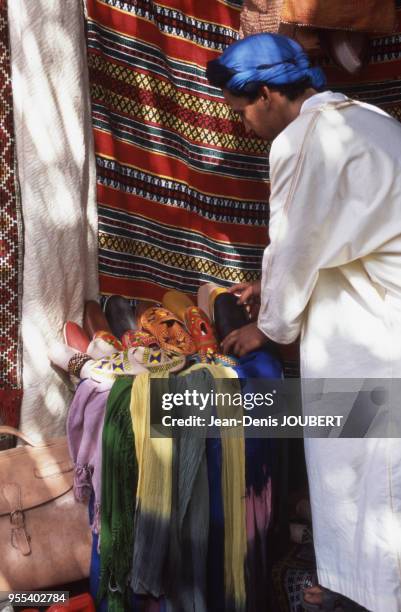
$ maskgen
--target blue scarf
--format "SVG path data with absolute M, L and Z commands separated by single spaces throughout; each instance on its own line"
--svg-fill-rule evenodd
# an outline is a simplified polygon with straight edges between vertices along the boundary
M 280 86 L 294 83 L 308 77 L 312 87 L 318 90 L 323 88 L 326 82 L 325 74 L 319 67 L 311 67 L 309 58 L 298 43 L 291 39 L 277 34 L 263 33 L 249 36 L 236 42 L 228 47 L 219 58 L 210 63 L 217 67 L 222 67 L 231 71 L 233 76 L 227 81 L 225 87 L 229 90 L 235 92 L 247 92 L 247 84 L 258 83 L 273 86 Z

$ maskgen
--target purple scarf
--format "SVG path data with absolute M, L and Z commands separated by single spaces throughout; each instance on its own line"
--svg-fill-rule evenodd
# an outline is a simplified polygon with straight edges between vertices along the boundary
M 101 475 L 102 447 L 102 435 L 106 404 L 110 388 L 108 384 L 97 383 L 90 379 L 84 379 L 77 388 L 69 410 L 67 425 L 67 437 L 70 454 L 75 466 L 74 477 L 74 493 L 77 501 L 85 501 L 89 499 L 93 490 L 94 496 L 94 517 L 92 525 L 92 530 L 98 534 L 100 525 Z

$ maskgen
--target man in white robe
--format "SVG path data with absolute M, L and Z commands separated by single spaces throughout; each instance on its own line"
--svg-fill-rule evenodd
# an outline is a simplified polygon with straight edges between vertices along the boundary
M 261 34 L 238 42 L 227 49 L 219 59 L 226 72 L 213 80 L 213 70 L 209 70 L 209 81 L 222 87 L 227 101 L 243 118 L 245 127 L 268 139 L 273 139 L 270 155 L 270 244 L 264 252 L 261 283 L 243 284 L 236 287 L 242 303 L 261 297 L 258 321 L 232 333 L 223 341 L 223 350 L 241 355 L 260 347 L 268 338 L 280 344 L 292 343 L 299 335 L 301 340 L 301 374 L 303 378 L 324 379 L 384 378 L 401 380 L 401 125 L 376 107 L 359 103 L 329 91 L 318 93 L 312 77 L 298 96 L 290 100 L 285 93 L 287 84 L 303 82 L 312 70 L 291 42 L 290 47 L 273 35 Z M 401 612 L 401 440 L 397 438 L 371 438 L 367 439 L 306 439 L 305 446 L 312 510 L 314 539 L 319 584 L 343 595 L 374 612 Z M 280 69 L 280 58 L 285 67 L 284 80 Z M 304 404 L 307 413 L 311 407 Z

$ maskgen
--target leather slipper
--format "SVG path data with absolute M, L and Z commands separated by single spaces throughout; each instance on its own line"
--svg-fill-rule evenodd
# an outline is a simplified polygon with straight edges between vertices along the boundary
M 137 324 L 134 310 L 129 301 L 124 297 L 117 295 L 112 295 L 107 299 L 105 307 L 105 313 L 107 320 L 114 335 L 119 339 L 120 339 L 127 330 L 133 330 L 137 329 Z
M 81 326 L 76 323 L 72 321 L 67 321 L 63 327 L 63 331 L 64 341 L 66 345 L 82 353 L 86 352 L 90 342 L 90 338 Z
M 147 331 L 155 337 L 159 346 L 165 350 L 180 354 L 189 355 L 196 352 L 195 345 L 191 337 L 186 330 L 182 321 L 172 313 L 166 309 L 161 307 L 151 307 L 144 312 L 141 317 L 140 322 L 142 328 Z
M 143 300 L 137 299 L 139 300 L 135 300 L 135 315 L 137 326 L 138 327 L 140 327 L 140 318 L 142 315 L 148 308 L 157 306 L 161 306 L 160 302 L 152 302 L 148 300 Z
M 67 372 L 71 375 L 77 378 L 81 377 L 81 371 L 84 366 L 91 361 L 91 357 L 87 354 L 79 352 L 63 343 L 59 342 L 51 344 L 48 354 L 48 358 L 53 364 Z
M 99 303 L 93 300 L 85 302 L 84 313 L 84 318 L 83 327 L 86 332 L 91 339 L 96 331 L 103 330 L 111 333 L 111 329 L 109 325 L 102 309 Z
M 87 353 L 94 359 L 100 359 L 104 357 L 109 356 L 118 351 L 123 350 L 123 346 L 121 342 L 112 335 L 107 332 L 101 331 L 96 332 L 94 337 L 91 341 L 87 349 Z M 107 338 L 105 339 L 101 336 L 103 335 Z
M 76 349 L 72 348 L 64 343 L 60 342 L 53 342 L 50 346 L 48 353 L 48 357 L 51 362 L 52 363 L 65 371 L 68 371 L 68 366 L 69 362 L 74 355 L 80 354 Z
M 132 348 L 152 346 L 157 346 L 157 340 L 153 335 L 148 332 L 140 330 L 127 330 L 123 335 L 121 340 L 122 344 L 125 349 Z
M 186 363 L 186 359 L 185 355 L 179 355 L 176 353 L 164 350 L 160 348 L 148 347 L 140 347 L 133 350 L 133 355 L 136 361 L 145 366 L 148 371 L 152 373 L 175 372 L 182 370 Z
M 91 361 L 89 365 L 90 371 L 90 377 L 97 382 L 103 382 L 109 380 L 115 380 L 121 376 L 134 376 L 148 371 L 161 373 L 169 371 L 174 372 L 181 370 L 185 366 L 186 360 L 185 356 L 163 350 L 159 348 L 143 347 L 125 350 L 114 354 L 108 357 L 95 361 Z
M 170 290 L 163 295 L 162 303 L 163 307 L 170 311 L 178 317 L 183 321 L 185 320 L 185 313 L 188 308 L 195 306 L 194 302 L 184 293 L 176 290 Z
M 249 319 L 245 307 L 237 303 L 238 299 L 234 294 L 226 292 L 218 294 L 214 300 L 213 308 L 214 314 L 214 320 L 217 336 L 220 342 L 233 330 L 241 328 L 249 323 Z
M 216 353 L 218 350 L 218 342 L 211 323 L 206 314 L 198 307 L 193 305 L 187 308 L 184 313 L 184 321 L 188 331 L 193 339 L 195 346 L 197 352 L 204 353 Z
M 115 380 L 121 376 L 133 376 L 147 371 L 145 366 L 135 359 L 132 349 L 114 353 L 113 355 L 91 362 L 90 367 L 90 377 L 97 382 L 103 382 L 109 380 Z
M 227 293 L 227 289 L 218 285 L 215 283 L 207 283 L 200 286 L 198 291 L 197 298 L 197 304 L 200 309 L 204 311 L 211 321 L 214 322 L 214 313 L 213 306 L 215 298 L 221 293 Z
M 226 355 L 219 353 L 212 353 L 209 352 L 205 353 L 198 353 L 188 357 L 188 367 L 194 364 L 219 365 L 226 367 L 235 367 L 239 365 L 239 359 L 233 356 Z
M 123 350 L 123 346 L 120 340 L 113 335 L 113 334 L 103 330 L 100 330 L 95 333 L 93 337 L 93 341 L 101 340 L 114 348 L 114 352 Z

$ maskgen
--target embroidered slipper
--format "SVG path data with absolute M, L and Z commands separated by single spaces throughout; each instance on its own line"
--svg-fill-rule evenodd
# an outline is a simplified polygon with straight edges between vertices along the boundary
M 136 361 L 145 366 L 148 371 L 161 373 L 162 372 L 177 372 L 183 369 L 186 364 L 186 357 L 173 352 L 167 351 L 160 348 L 144 347 L 140 347 L 133 350 L 133 355 Z
M 98 330 L 94 335 L 92 340 L 96 340 L 101 339 L 102 340 L 114 348 L 114 352 L 120 351 L 124 349 L 123 348 L 121 341 L 113 335 L 113 334 L 103 330 Z
M 121 342 L 111 334 L 109 332 L 101 331 L 96 332 L 94 337 L 91 341 L 88 347 L 86 352 L 94 359 L 100 359 L 104 357 L 109 356 L 118 351 L 124 350 Z
M 232 356 L 216 353 L 206 352 L 208 353 L 197 353 L 188 357 L 188 366 L 199 363 L 210 365 L 221 365 L 227 367 L 234 367 L 239 364 L 239 360 Z
M 99 360 L 88 362 L 85 366 L 85 374 L 97 382 L 103 382 L 109 380 L 114 380 L 120 376 L 134 376 L 147 371 L 156 372 L 165 372 L 169 371 L 174 372 L 181 370 L 185 366 L 186 360 L 185 355 L 179 355 L 165 351 L 148 347 L 140 347 L 133 349 L 128 349 Z
M 184 293 L 176 290 L 172 290 L 167 292 L 163 296 L 162 303 L 163 307 L 170 311 L 183 321 L 185 321 L 185 313 L 188 308 L 195 306 L 194 302 Z
M 105 306 L 105 312 L 106 318 L 114 335 L 121 340 L 122 335 L 128 330 L 133 330 L 137 329 L 137 324 L 134 310 L 129 301 L 123 297 L 118 295 L 112 295 L 107 300 Z
M 50 347 L 48 354 L 49 360 L 55 365 L 70 374 L 70 376 L 81 377 L 81 371 L 84 365 L 92 359 L 88 354 L 79 352 L 63 343 L 59 342 L 55 342 Z
M 184 313 L 184 321 L 188 331 L 193 339 L 195 346 L 197 352 L 204 353 L 217 353 L 218 349 L 218 342 L 211 323 L 206 314 L 197 306 L 189 306 Z
M 74 349 L 79 352 L 85 353 L 87 349 L 90 342 L 90 338 L 89 337 L 82 327 L 81 327 L 76 323 L 71 321 L 67 321 L 63 327 L 63 331 L 64 341 L 66 345 Z
M 186 330 L 182 321 L 165 308 L 159 307 L 151 307 L 144 312 L 141 317 L 140 322 L 142 328 L 150 333 L 156 338 L 157 342 L 162 349 L 180 354 L 189 355 L 196 352 L 195 346 L 193 340 Z
M 140 327 L 140 318 L 142 315 L 148 308 L 157 306 L 161 306 L 160 302 L 152 302 L 148 300 L 143 300 L 137 299 L 139 300 L 135 300 L 135 314 L 137 326 L 135 327 Z
M 125 349 L 132 348 L 153 346 L 157 347 L 158 346 L 156 338 L 148 332 L 140 330 L 128 330 L 123 334 L 122 339 L 122 344 Z
M 117 352 L 110 356 L 94 361 L 90 363 L 90 377 L 97 382 L 103 382 L 107 380 L 114 380 L 121 376 L 133 376 L 147 371 L 145 366 L 134 358 L 133 349 Z
M 232 293 L 225 292 L 218 294 L 215 298 L 213 306 L 214 314 L 214 320 L 217 336 L 220 342 L 233 330 L 241 328 L 249 323 L 248 315 L 244 306 L 237 303 L 238 298 Z
M 198 290 L 197 299 L 197 304 L 200 309 L 203 310 L 212 322 L 214 321 L 214 316 L 213 307 L 214 301 L 217 295 L 221 293 L 227 293 L 227 289 L 218 285 L 215 283 L 207 283 L 200 286 Z
M 72 348 L 64 343 L 60 342 L 53 342 L 50 346 L 47 355 L 52 364 L 53 364 L 65 371 L 68 372 L 68 364 L 70 360 L 74 355 L 78 354 L 82 354 L 74 348 Z
M 97 331 L 103 330 L 111 333 L 111 330 L 103 311 L 99 303 L 93 300 L 85 302 L 84 313 L 84 318 L 83 327 L 86 332 L 91 339 Z

